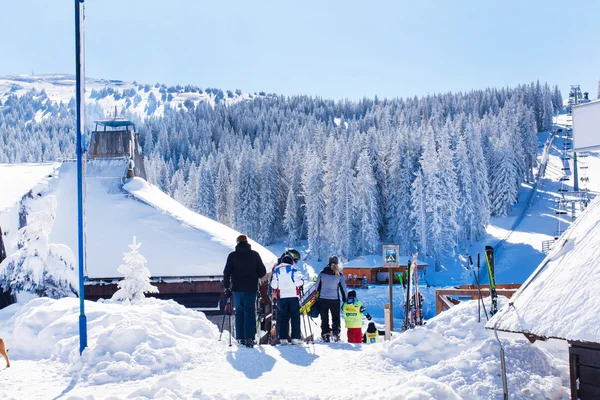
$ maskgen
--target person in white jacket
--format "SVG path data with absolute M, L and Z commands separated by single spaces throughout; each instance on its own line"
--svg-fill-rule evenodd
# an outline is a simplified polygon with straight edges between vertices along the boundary
M 291 344 L 302 344 L 300 326 L 300 306 L 299 302 L 300 292 L 300 288 L 304 282 L 302 275 L 294 266 L 295 262 L 292 256 L 286 254 L 281 259 L 281 263 L 274 268 L 271 282 L 271 286 L 277 293 L 277 315 L 276 328 L 278 335 L 280 344 L 288 344 L 289 325 L 291 319 Z

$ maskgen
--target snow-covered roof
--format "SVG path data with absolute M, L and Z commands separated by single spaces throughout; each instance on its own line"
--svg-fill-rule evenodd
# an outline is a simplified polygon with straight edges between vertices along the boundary
M 370 269 L 382 268 L 382 259 L 381 255 L 367 255 L 352 260 L 348 262 L 343 265 L 344 268 L 372 268 Z M 407 266 L 409 259 L 412 263 L 413 255 L 402 255 L 398 256 L 399 266 Z M 417 258 L 417 266 L 426 266 L 429 264 L 421 259 Z
M 154 277 L 193 277 L 222 275 L 227 255 L 234 249 L 238 232 L 222 224 L 192 212 L 141 178 L 135 178 L 124 185 L 121 180 L 127 167 L 128 159 L 96 160 L 86 162 L 86 245 L 87 275 L 91 278 L 108 278 L 120 276 L 117 269 L 134 235 L 142 245 L 139 251 L 148 261 L 146 265 Z M 75 162 L 64 162 L 57 171 L 58 178 L 51 180 L 49 194 L 55 195 L 57 200 L 56 219 L 49 239 L 53 243 L 67 244 L 77 256 L 77 191 L 76 180 L 77 170 Z M 276 256 L 268 250 L 251 240 L 252 248 L 260 253 L 266 266 L 276 262 Z
M 48 177 L 53 175 L 55 169 L 60 164 L 54 163 L 44 163 L 40 164 L 0 164 L 0 212 L 12 207 L 20 201 L 24 195 L 28 193 L 35 186 L 46 181 Z
M 526 333 L 541 337 L 600 343 L 600 286 L 600 195 L 589 206 L 569 229 L 555 243 L 552 251 L 512 298 L 509 304 L 505 306 L 487 323 L 486 327 L 505 331 Z

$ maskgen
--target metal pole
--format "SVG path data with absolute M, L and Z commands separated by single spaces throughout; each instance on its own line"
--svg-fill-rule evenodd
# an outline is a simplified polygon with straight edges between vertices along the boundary
M 573 154 L 573 161 L 574 181 L 574 190 L 575 192 L 579 191 L 578 172 L 577 154 L 575 151 Z
M 84 307 L 84 281 L 85 259 L 84 226 L 84 177 L 83 168 L 84 146 L 83 138 L 84 124 L 84 114 L 85 88 L 84 81 L 85 77 L 84 68 L 84 39 L 83 34 L 84 26 L 84 0 L 75 0 L 75 50 L 76 92 L 76 133 L 77 137 L 76 142 L 77 163 L 78 211 L 78 236 L 79 270 L 79 287 L 80 309 L 79 323 L 80 343 L 80 355 L 87 346 L 87 322 Z

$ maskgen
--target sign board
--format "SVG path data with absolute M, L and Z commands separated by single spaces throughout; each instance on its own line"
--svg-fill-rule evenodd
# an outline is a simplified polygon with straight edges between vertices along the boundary
M 399 264 L 399 246 L 393 245 L 383 245 L 383 267 L 397 267 Z
M 600 100 L 575 106 L 573 107 L 572 112 L 573 136 L 573 150 L 576 152 L 585 151 L 600 150 Z

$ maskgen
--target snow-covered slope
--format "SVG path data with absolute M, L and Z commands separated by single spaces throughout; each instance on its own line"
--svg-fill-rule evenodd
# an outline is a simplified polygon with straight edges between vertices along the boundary
M 128 159 L 107 160 L 88 160 L 86 167 L 86 245 L 87 275 L 91 278 L 103 278 L 118 277 L 117 269 L 134 235 L 141 244 L 140 252 L 148 261 L 147 266 L 153 276 L 165 278 L 221 276 L 227 256 L 235 247 L 235 240 L 239 232 L 188 210 L 155 187 L 136 177 L 124 186 L 122 180 L 128 164 Z M 49 238 L 52 243 L 67 244 L 77 256 L 77 209 L 76 162 L 66 160 L 57 170 L 54 177 L 39 192 L 41 196 L 55 195 L 57 200 L 56 219 Z M 10 191 L 13 207 L 7 215 L 12 219 L 7 225 L 11 227 L 9 239 L 15 234 L 17 213 L 19 197 L 14 196 L 33 187 L 39 180 L 29 179 L 30 186 L 22 185 L 20 191 L 15 187 Z M 251 242 L 253 248 L 259 252 L 266 266 L 275 263 L 276 257 L 269 251 L 255 242 Z M 44 165 L 40 167 L 33 164 L 22 166 L 19 171 L 26 176 L 35 176 L 34 171 L 52 171 L 54 166 Z M 37 207 L 35 199 L 27 202 L 27 207 L 33 210 Z M 0 201 L 9 204 L 4 192 L 0 192 Z M 0 166 L 0 171 L 11 170 L 10 166 Z M 14 249 L 7 240 L 8 254 Z
M 182 399 L 477 399 L 502 398 L 499 349 L 492 332 L 476 322 L 477 302 L 462 303 L 430 321 L 427 325 L 396 336 L 391 342 L 368 345 L 330 344 L 319 343 L 307 347 L 289 346 L 265 346 L 253 349 L 229 347 L 227 331 L 220 342 L 218 328 L 207 320 L 202 313 L 186 309 L 171 301 L 147 299 L 129 306 L 111 302 L 86 302 L 89 332 L 88 347 L 80 357 L 78 349 L 78 300 L 73 298 L 55 300 L 40 297 L 27 304 L 16 304 L 0 311 L 0 333 L 10 348 L 11 367 L 0 372 L 0 397 L 20 399 L 68 398 L 73 399 L 141 398 Z M 556 399 L 569 397 L 569 380 L 567 348 L 565 343 L 530 344 L 522 335 L 505 334 L 501 339 L 505 347 L 508 376 L 508 390 L 512 399 Z
M 175 108 L 185 107 L 186 100 L 196 104 L 202 101 L 212 105 L 218 103 L 231 104 L 252 98 L 253 95 L 229 91 L 225 92 L 215 89 L 202 89 L 189 85 L 184 87 L 178 86 L 172 87 L 156 84 L 152 85 L 131 83 L 117 80 L 108 80 L 87 78 L 85 83 L 86 87 L 86 102 L 98 104 L 107 115 L 114 115 L 115 105 L 119 112 L 124 111 L 143 117 L 163 114 L 165 105 Z M 75 79 L 74 75 L 56 74 L 48 75 L 24 75 L 0 77 L 0 102 L 4 103 L 11 94 L 21 96 L 34 88 L 38 92 L 45 91 L 49 101 L 68 103 L 75 95 Z M 39 120 L 44 117 L 43 113 L 38 113 L 35 118 Z M 156 103 L 152 105 L 151 96 L 156 99 Z

